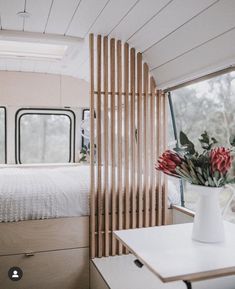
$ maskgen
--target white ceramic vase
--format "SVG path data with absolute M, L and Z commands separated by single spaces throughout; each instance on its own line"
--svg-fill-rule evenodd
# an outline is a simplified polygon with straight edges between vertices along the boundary
M 209 243 L 216 243 L 223 242 L 225 239 L 224 227 L 223 222 L 221 211 L 219 204 L 219 194 L 223 188 L 209 187 L 196 185 L 192 185 L 192 189 L 199 195 L 199 198 L 196 209 L 193 226 L 192 239 L 196 241 L 204 242 Z

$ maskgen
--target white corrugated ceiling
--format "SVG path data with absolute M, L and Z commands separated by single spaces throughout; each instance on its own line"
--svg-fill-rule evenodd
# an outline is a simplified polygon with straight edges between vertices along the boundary
M 97 0 L 0 0 L 1 29 L 18 31 L 35 32 L 42 34 L 55 34 L 83 38 L 84 40 L 70 50 L 67 56 L 61 61 L 56 62 L 21 59 L 0 58 L 0 70 L 8 70 L 42 72 L 64 74 L 87 79 L 89 74 L 88 65 L 88 37 L 89 33 L 108 35 L 127 41 L 138 50 L 143 52 L 145 58 L 160 87 L 164 88 L 219 69 L 235 64 L 235 0 Z M 29 18 L 23 19 L 16 15 L 21 11 L 26 11 L 30 14 Z

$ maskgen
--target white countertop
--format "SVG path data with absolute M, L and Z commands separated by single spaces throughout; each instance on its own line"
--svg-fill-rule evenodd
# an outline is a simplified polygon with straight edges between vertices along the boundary
M 164 282 L 180 280 L 187 280 L 191 281 L 228 275 L 235 274 L 235 224 L 225 222 L 226 241 L 223 243 L 209 244 L 197 242 L 191 239 L 192 224 L 183 224 L 127 230 L 115 231 L 114 234 L 136 257 Z

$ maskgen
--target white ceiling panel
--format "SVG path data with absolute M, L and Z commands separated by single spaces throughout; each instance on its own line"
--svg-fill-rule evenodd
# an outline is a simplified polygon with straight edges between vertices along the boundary
M 137 4 L 138 0 L 110 0 L 106 6 L 97 20 L 91 28 L 90 32 L 97 34 L 108 35 L 119 23 L 126 14 L 128 14 L 129 10 L 133 8 L 135 4 Z
M 152 47 L 144 53 L 145 57 L 150 64 L 150 68 L 154 68 L 159 66 L 177 57 L 199 45 L 217 36 L 235 26 L 235 0 L 227 0 L 225 1 L 221 1 L 214 5 L 203 13 L 198 16 L 171 35 Z
M 45 27 L 49 13 L 51 4 L 51 0 L 40 0 L 40 5 L 38 0 L 27 0 L 26 5 L 26 10 L 29 14 L 30 12 L 30 17 L 25 19 L 24 29 L 25 31 L 36 32 L 44 32 Z
M 74 14 L 79 7 L 81 0 L 54 0 L 53 3 L 52 7 L 45 32 L 48 33 L 63 34 L 61 35 L 65 34 Z
M 155 43 L 159 41 L 171 33 L 200 12 L 207 8 L 210 5 L 218 1 L 212 0 L 175 0 L 153 19 L 145 26 L 135 34 L 129 39 L 129 43 L 133 46 L 142 51 L 148 48 Z
M 82 1 L 78 10 L 77 10 L 71 23 L 66 34 L 72 36 L 82 37 L 82 39 L 86 35 L 90 28 L 109 0 L 101 0 L 97 1 L 91 0 L 82 0 Z
M 2 29 L 15 30 L 23 30 L 23 18 L 18 16 L 17 15 L 18 12 L 24 11 L 24 5 L 25 1 L 23 0 L 0 0 L 0 7 L 1 21 Z
M 139 29 L 148 21 L 153 17 L 157 15 L 165 6 L 169 4 L 173 0 L 158 0 L 160 1 L 152 0 L 148 0 L 146 4 L 146 0 L 140 0 L 136 5 L 111 33 L 112 36 L 124 40 L 122 41 L 126 41 Z
M 235 65 L 235 28 L 229 32 L 215 39 L 196 49 L 189 52 L 181 57 L 174 60 L 159 68 L 152 71 L 151 73 L 155 76 L 158 86 L 162 88 L 166 88 L 192 79 L 215 71 L 231 65 Z
M 43 72 L 47 73 L 64 74 L 82 78 L 89 79 L 89 40 L 88 33 L 93 32 L 94 34 L 109 35 L 127 41 L 138 50 L 144 52 L 144 57 L 151 68 L 157 68 L 152 71 L 162 87 L 190 78 L 207 70 L 214 70 L 225 65 L 234 64 L 235 60 L 235 32 L 225 32 L 235 25 L 235 0 L 98 0 L 0 0 L 0 8 L 2 28 L 22 31 L 24 22 L 25 31 L 45 33 L 85 37 L 84 41 L 72 44 L 61 61 L 53 62 L 25 59 L 0 59 L 0 70 L 13 70 Z M 26 2 L 26 9 L 32 16 L 24 20 L 17 16 L 17 12 L 23 11 Z M 5 33 L 14 34 L 15 32 L 1 31 L 0 36 L 4 38 Z

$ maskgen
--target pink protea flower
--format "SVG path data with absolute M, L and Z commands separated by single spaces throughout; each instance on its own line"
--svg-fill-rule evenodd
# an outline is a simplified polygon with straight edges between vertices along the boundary
M 158 160 L 157 164 L 155 166 L 156 170 L 158 170 L 163 172 L 166 174 L 173 176 L 179 177 L 175 170 L 177 166 L 178 166 L 182 163 L 182 159 L 178 154 L 173 151 L 169 150 L 166 150 Z
M 223 147 L 219 147 L 211 150 L 210 154 L 211 168 L 212 173 L 215 173 L 213 172 L 217 171 L 224 175 L 227 173 L 231 166 L 232 162 L 232 157 L 230 151 L 230 149 Z

